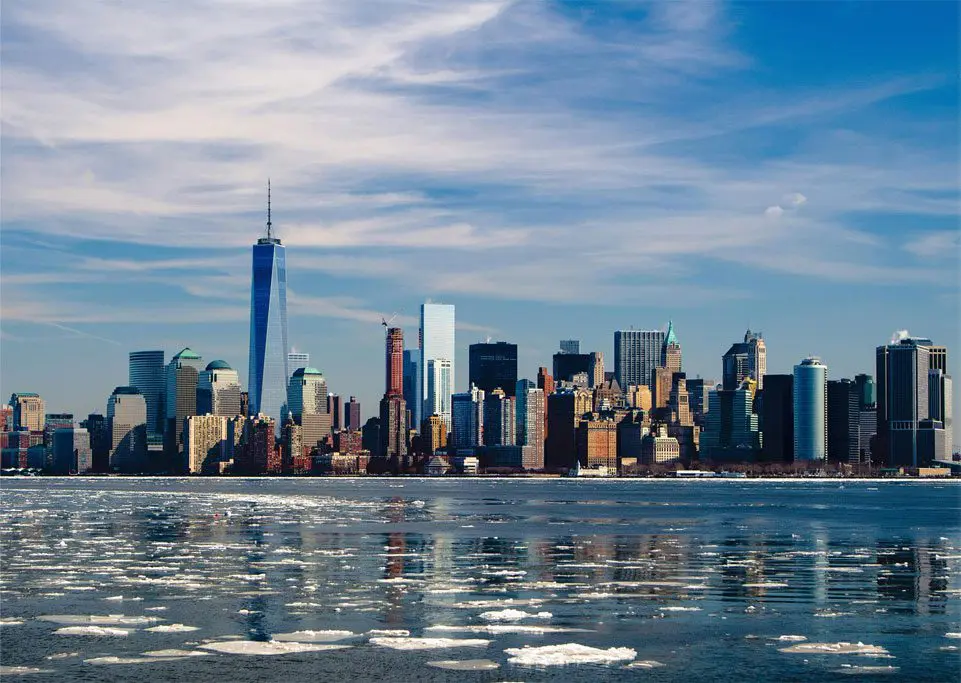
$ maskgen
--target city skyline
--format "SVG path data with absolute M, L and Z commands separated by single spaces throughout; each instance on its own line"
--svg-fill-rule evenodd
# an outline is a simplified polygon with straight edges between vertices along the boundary
M 280 237 L 289 248 L 289 345 L 304 349 L 338 394 L 354 394 L 370 412 L 382 394 L 380 318 L 396 311 L 407 340 L 416 339 L 417 306 L 428 298 L 454 303 L 458 312 L 454 391 L 465 392 L 467 347 L 490 336 L 518 344 L 518 376 L 532 379 L 566 337 L 603 353 L 611 372 L 613 330 L 678 328 L 688 376 L 720 377 L 719 356 L 749 328 L 764 330 L 771 374 L 788 374 L 799 360 L 814 353 L 826 361 L 832 379 L 873 372 L 873 349 L 902 327 L 949 345 L 957 338 L 957 157 L 956 4 L 929 4 L 921 14 L 907 4 L 682 4 L 601 7 L 580 14 L 560 5 L 478 5 L 468 12 L 444 3 L 392 8 L 375 17 L 347 7 L 334 14 L 251 10 L 254 21 L 216 21 L 195 6 L 174 17 L 134 8 L 81 10 L 66 2 L 43 10 L 24 2 L 4 11 L 4 202 L 0 275 L 3 317 L 0 392 L 38 391 L 52 412 L 103 412 L 105 397 L 125 382 L 128 351 L 193 348 L 206 359 L 225 359 L 248 387 L 249 245 L 261 233 L 264 179 L 273 176 Z M 347 25 L 363 27 L 332 55 L 309 41 L 293 46 L 273 39 L 276 35 L 331 37 Z M 922 35 L 890 57 L 891 38 L 905 32 Z M 192 26 L 172 52 L 164 42 L 183 21 Z M 73 65 L 67 73 L 53 68 L 44 50 Z M 138 57 L 153 58 L 156 70 L 141 76 Z M 214 82 L 220 87 L 215 98 L 195 85 Z M 273 77 L 280 73 L 314 74 L 304 80 Z M 947 373 L 959 377 L 958 359 L 952 356 Z M 314 107 L 287 107 L 299 97 Z

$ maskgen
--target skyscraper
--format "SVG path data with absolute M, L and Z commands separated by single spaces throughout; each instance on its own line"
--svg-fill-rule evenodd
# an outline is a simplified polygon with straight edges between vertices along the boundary
M 522 463 L 525 469 L 534 470 L 544 469 L 544 452 L 545 438 L 544 433 L 545 397 L 543 389 L 537 387 L 530 380 L 522 379 L 517 382 L 515 395 L 516 407 L 516 444 L 522 447 Z
M 561 353 L 578 354 L 580 353 L 579 340 L 568 339 L 570 340 L 560 340 L 559 347 Z
M 446 414 L 437 409 L 440 401 L 439 396 L 435 396 L 434 404 L 428 405 L 428 361 L 442 359 L 450 362 L 450 388 L 456 387 L 455 374 L 455 307 L 451 305 L 427 302 L 421 305 L 420 314 L 420 353 L 418 397 L 414 419 L 415 424 L 419 426 L 423 418 L 431 414 L 440 414 L 445 420 L 446 424 L 450 424 L 449 407 Z M 448 395 L 445 405 L 449 406 L 450 400 Z
M 428 380 L 426 396 L 427 400 L 425 404 L 430 411 L 429 415 L 439 415 L 447 426 L 451 422 L 451 398 L 453 386 L 452 382 L 453 372 L 453 363 L 447 359 L 438 358 L 427 360 L 427 376 Z
M 497 388 L 503 389 L 506 394 L 513 396 L 517 379 L 517 344 L 500 341 L 473 344 L 469 346 L 469 382 L 485 392 L 490 392 Z
M 953 453 L 953 439 L 952 378 L 943 369 L 932 367 L 929 371 L 928 381 L 929 395 L 929 415 L 930 419 L 941 423 L 944 434 L 944 440 L 942 452 L 933 454 L 938 459 L 950 460 Z M 935 360 L 941 360 L 933 354 L 930 358 L 933 366 Z M 936 425 L 932 426 L 936 429 Z
M 918 444 L 920 422 L 930 418 L 929 371 L 931 367 L 930 349 L 934 344 L 928 339 L 912 337 L 905 332 L 895 337 L 890 344 L 876 348 L 877 376 L 877 429 L 879 452 L 874 455 L 885 465 L 897 467 L 915 467 L 919 465 Z M 937 347 L 936 365 L 946 359 L 946 352 L 942 355 L 940 351 L 943 347 Z
M 418 402 L 418 395 L 420 375 L 419 369 L 420 365 L 420 349 L 405 349 L 403 353 L 403 396 L 409 411 L 416 417 L 419 411 L 415 410 Z
M 266 236 L 258 239 L 252 250 L 252 269 L 248 377 L 249 411 L 251 415 L 263 414 L 272 418 L 275 430 L 279 430 L 283 421 L 282 408 L 287 402 L 286 390 L 290 371 L 288 365 L 288 340 L 286 294 L 286 269 L 285 248 L 279 239 L 273 236 L 270 209 L 270 189 L 268 181 L 268 195 Z
M 389 396 L 403 396 L 404 364 L 404 346 L 403 329 L 394 327 L 386 330 L 385 358 L 385 370 L 386 374 L 385 387 L 385 393 Z
M 827 367 L 817 357 L 809 357 L 794 366 L 794 461 L 813 461 L 824 460 L 827 455 Z
M 302 428 L 302 442 L 304 447 L 314 447 L 329 435 L 331 430 L 331 423 L 327 400 L 328 390 L 325 378 L 319 370 L 309 367 L 296 369 L 288 382 L 288 411 Z
M 348 430 L 358 430 L 362 429 L 361 414 L 361 406 L 354 396 L 350 396 L 348 401 L 344 406 L 344 427 Z
M 148 438 L 161 438 L 164 432 L 164 393 L 165 383 L 164 350 L 148 350 L 146 351 L 134 351 L 129 353 L 128 380 L 128 385 L 137 388 L 144 397 L 147 408 L 147 426 Z
M 13 409 L 13 425 L 14 431 L 42 431 L 44 426 L 44 401 L 37 393 L 29 392 L 18 392 L 11 395 L 10 404 Z
M 228 416 L 211 414 L 205 415 L 191 416 L 187 418 L 187 425 L 185 429 L 185 441 L 184 446 L 188 469 L 192 473 L 219 473 L 219 463 L 224 460 L 226 448 Z
M 758 390 L 763 390 L 763 379 L 766 372 L 766 348 L 762 335 L 748 329 L 744 336 L 744 341 L 733 344 L 722 358 L 723 370 L 723 388 L 727 390 L 736 389 L 746 377 L 756 380 Z
M 208 414 L 231 417 L 241 414 L 241 389 L 237 371 L 233 369 L 224 360 L 214 360 L 207 364 L 205 370 L 199 373 L 197 391 L 197 415 L 203 415 Z
M 619 330 L 614 333 L 614 362 L 615 378 L 621 387 L 642 384 L 651 387 L 653 369 L 661 365 L 662 353 L 666 338 L 666 333 L 658 330 Z
M 713 389 L 709 392 L 709 408 L 705 418 L 705 427 L 700 436 L 700 446 L 702 455 L 705 459 L 717 461 L 729 460 L 744 461 L 753 459 L 755 454 L 761 448 L 761 440 L 758 415 L 753 411 L 754 393 L 753 380 L 747 379 L 735 390 Z
M 473 384 L 468 392 L 452 394 L 452 414 L 451 437 L 450 443 L 453 449 L 464 449 L 477 447 L 483 443 L 485 392 Z
M 543 417 L 544 425 L 544 439 L 547 440 L 548 431 L 547 408 L 547 398 L 554 392 L 555 386 L 554 378 L 548 371 L 547 367 L 541 367 L 538 369 L 537 382 L 537 387 L 543 391 L 544 397 L 544 413 Z
M 661 357 L 661 365 L 673 373 L 682 371 L 682 354 L 681 347 L 674 331 L 673 325 L 673 321 L 669 321 L 668 329 L 662 346 Z
M 565 381 L 570 382 L 574 380 L 575 375 L 582 373 L 587 377 L 593 371 L 591 354 L 571 353 L 560 352 L 553 354 L 553 377 L 555 381 Z
M 604 383 L 605 375 L 604 357 L 602 352 L 591 352 L 589 355 L 590 359 L 589 380 L 589 388 L 599 387 Z
M 197 391 L 200 373 L 204 367 L 201 357 L 189 348 L 184 348 L 172 358 L 166 367 L 165 394 L 165 423 L 164 441 L 166 462 L 163 468 L 178 472 L 186 468 L 186 463 L 179 458 L 182 451 L 183 433 L 187 417 L 197 414 Z
M 93 466 L 90 442 L 90 436 L 86 429 L 71 426 L 57 429 L 53 435 L 53 454 L 52 463 L 54 472 L 59 474 L 78 473 L 83 473 L 91 470 Z
M 310 354 L 305 352 L 299 352 L 291 350 L 287 355 L 288 365 L 288 370 L 291 372 L 302 367 L 308 367 L 309 365 Z
M 516 445 L 516 410 L 513 398 L 506 395 L 502 389 L 497 389 L 485 395 L 484 402 L 484 446 L 509 446 Z
M 107 406 L 107 419 L 110 438 L 109 465 L 111 470 L 123 472 L 143 472 L 146 468 L 147 449 L 146 414 L 146 405 L 143 395 L 134 387 L 116 387 L 109 400 Z
M 763 458 L 765 462 L 776 463 L 791 463 L 794 458 L 794 422 L 793 375 L 766 375 L 760 418 L 763 431 Z
M 327 406 L 331 421 L 331 429 L 334 431 L 340 431 L 342 427 L 343 414 L 342 399 L 340 395 L 329 392 L 327 398 Z
M 861 463 L 860 432 L 859 388 L 855 381 L 848 379 L 827 381 L 827 456 L 830 461 L 844 464 L 857 465 Z

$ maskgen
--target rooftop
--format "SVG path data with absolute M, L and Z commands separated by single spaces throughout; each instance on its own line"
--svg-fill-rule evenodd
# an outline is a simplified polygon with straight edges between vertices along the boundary
M 230 365 L 225 361 L 220 360 L 212 360 L 206 367 L 206 371 L 217 370 L 228 370 L 232 369 Z
M 186 347 L 173 357 L 175 359 L 188 359 L 197 360 L 201 359 L 201 356 L 192 351 L 189 347 Z
M 116 395 L 138 395 L 141 393 L 136 387 L 130 386 L 119 386 L 114 389 L 113 394 Z
M 315 368 L 311 367 L 304 367 L 298 369 L 293 372 L 293 376 L 298 377 L 310 375 L 322 376 L 322 372 Z

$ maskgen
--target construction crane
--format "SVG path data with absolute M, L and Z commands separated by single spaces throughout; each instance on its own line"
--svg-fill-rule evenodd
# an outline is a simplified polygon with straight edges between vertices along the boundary
M 391 323 L 396 319 L 397 315 L 396 311 L 389 320 L 388 320 L 383 317 L 382 318 L 382 323 L 381 323 L 384 327 L 385 329 L 388 328 Z

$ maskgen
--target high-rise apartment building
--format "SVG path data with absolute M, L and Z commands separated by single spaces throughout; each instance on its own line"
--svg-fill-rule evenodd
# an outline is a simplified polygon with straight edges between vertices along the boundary
M 224 460 L 228 430 L 228 416 L 224 415 L 205 414 L 188 417 L 185 432 L 185 439 L 184 446 L 189 473 L 219 473 L 219 463 Z
M 824 460 L 827 456 L 827 367 L 817 357 L 808 357 L 794 367 L 794 461 L 815 461 Z
M 468 392 L 457 393 L 452 396 L 452 419 L 450 445 L 454 449 L 467 449 L 483 445 L 485 392 L 473 384 Z
M 394 327 L 387 329 L 385 344 L 385 394 L 389 396 L 403 396 L 404 388 L 404 346 L 403 329 Z
M 266 232 L 252 248 L 252 266 L 248 377 L 249 411 L 251 415 L 266 415 L 273 421 L 275 430 L 280 430 L 283 420 L 282 410 L 287 401 L 286 390 L 291 371 L 288 366 L 288 337 L 286 291 L 286 263 L 285 248 L 279 239 L 273 236 L 270 209 L 270 191 L 268 182 L 268 198 Z
M 340 431 L 343 427 L 342 417 L 343 411 L 342 399 L 338 394 L 332 393 L 328 393 L 327 398 L 327 408 L 331 418 L 331 427 L 332 431 Z
M 855 380 L 842 379 L 827 381 L 827 456 L 830 461 L 850 465 L 859 465 L 861 461 L 860 432 L 860 403 L 859 388 Z
M 516 408 L 514 398 L 509 396 L 501 389 L 496 389 L 490 393 L 485 392 L 484 405 L 484 419 L 483 441 L 485 446 L 511 446 L 516 445 Z
M 37 393 L 29 392 L 18 392 L 11 395 L 10 404 L 13 409 L 13 431 L 31 431 L 38 432 L 43 431 L 44 425 L 45 405 L 43 400 Z
M 760 419 L 763 436 L 763 461 L 771 463 L 791 463 L 794 458 L 794 420 L 793 375 L 766 375 Z
M 203 415 L 208 414 L 231 417 L 241 414 L 241 390 L 238 373 L 222 360 L 214 360 L 206 365 L 205 369 L 198 375 L 197 398 L 197 415 Z
M 183 433 L 187 417 L 197 414 L 197 393 L 200 372 L 204 369 L 202 358 L 189 348 L 184 348 L 170 360 L 166 368 L 165 396 L 166 400 L 164 446 L 166 462 L 164 469 L 180 472 L 186 467 L 186 463 L 182 458 Z
M 761 333 L 752 332 L 749 328 L 744 335 L 744 341 L 733 344 L 722 358 L 723 374 L 723 389 L 728 390 L 737 389 L 746 377 L 756 381 L 758 390 L 763 390 L 764 375 L 766 374 L 766 346 Z
M 447 359 L 440 358 L 427 360 L 427 386 L 425 408 L 430 411 L 430 415 L 439 415 L 446 425 L 451 423 L 451 410 L 452 380 L 454 372 L 452 362 Z
M 436 395 L 432 403 L 428 405 L 429 360 L 445 360 L 450 362 L 450 380 L 451 394 L 456 386 L 455 373 L 456 358 L 455 353 L 455 306 L 428 302 L 421 305 L 420 314 L 420 357 L 418 381 L 418 398 L 414 418 L 415 424 L 419 425 L 423 418 L 431 414 L 438 414 L 445 418 L 447 424 L 451 423 L 449 409 L 445 414 L 436 408 L 442 399 Z M 449 395 L 444 403 L 449 406 Z
M 523 468 L 538 470 L 544 468 L 544 450 L 545 438 L 544 431 L 545 397 L 543 390 L 537 387 L 530 380 L 522 379 L 517 382 L 515 394 L 516 410 L 516 441 L 517 445 L 530 448 L 523 452 Z
M 111 470 L 130 473 L 143 472 L 147 465 L 146 403 L 142 394 L 135 387 L 123 386 L 115 389 L 108 401 L 107 408 L 107 420 L 110 437 L 109 466 Z
M 641 385 L 651 386 L 653 369 L 662 365 L 662 353 L 665 345 L 666 333 L 658 330 L 619 330 L 614 333 L 614 360 L 615 378 L 620 386 Z
M 386 457 L 396 457 L 402 462 L 407 458 L 408 448 L 407 407 L 402 395 L 389 396 L 385 395 L 380 403 L 380 428 L 379 432 L 381 440 L 380 453 Z
M 163 350 L 130 351 L 128 370 L 128 385 L 137 388 L 144 397 L 147 408 L 147 426 L 148 438 L 161 439 L 164 433 L 164 419 L 165 363 Z
M 363 425 L 361 419 L 361 406 L 354 396 L 350 396 L 348 401 L 344 406 L 344 426 L 346 430 L 352 430 L 357 431 L 361 430 Z
M 517 379 L 517 345 L 503 341 L 472 344 L 469 348 L 469 382 L 485 392 L 490 392 L 500 387 L 508 396 L 513 396 Z

